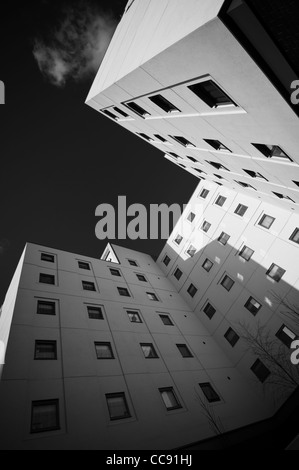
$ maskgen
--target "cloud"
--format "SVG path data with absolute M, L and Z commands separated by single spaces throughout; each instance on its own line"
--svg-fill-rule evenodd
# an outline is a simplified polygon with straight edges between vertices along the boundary
M 43 75 L 53 84 L 60 87 L 64 86 L 69 79 L 76 81 L 82 80 L 89 76 L 94 75 L 97 71 L 100 65 L 111 40 L 117 24 L 116 20 L 112 14 L 101 12 L 98 7 L 90 5 L 84 5 L 82 1 L 75 7 L 66 7 L 62 13 L 63 18 L 48 39 L 36 38 L 34 42 L 33 54 L 37 62 L 39 68 Z

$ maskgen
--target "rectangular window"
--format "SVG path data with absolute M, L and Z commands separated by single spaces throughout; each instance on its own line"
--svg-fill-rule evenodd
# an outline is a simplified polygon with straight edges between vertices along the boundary
M 111 420 L 117 420 L 121 419 L 130 418 L 131 416 L 128 406 L 126 398 L 125 393 L 121 392 L 122 393 L 118 393 L 106 394 L 106 400 L 108 408 L 110 419 Z
M 208 196 L 209 192 L 209 190 L 205 189 L 203 189 L 200 194 L 200 197 L 204 199 Z
M 136 274 L 137 279 L 142 282 L 147 282 L 147 280 L 145 276 L 141 274 Z
M 174 277 L 178 280 L 180 280 L 181 277 L 183 273 L 182 272 L 179 268 L 177 268 L 174 273 Z
M 257 191 L 257 189 L 253 187 L 253 186 L 247 183 L 242 182 L 237 180 L 233 180 L 242 187 L 245 188 L 249 188 L 250 190 L 250 188 L 256 191 Z
M 51 315 L 55 316 L 56 314 L 56 303 L 54 302 L 46 301 L 42 301 L 38 300 L 37 307 L 37 314 L 44 315 Z
M 277 282 L 279 282 L 281 278 L 282 278 L 286 271 L 277 265 L 276 265 L 273 263 L 270 267 L 266 273 L 266 275 L 273 279 Z
M 118 120 L 118 117 L 110 111 L 107 109 L 102 109 L 101 112 L 107 116 L 115 120 Z
M 167 141 L 165 138 L 158 134 L 154 134 L 154 137 L 164 143 L 168 142 Z
M 233 286 L 235 282 L 227 275 L 225 275 L 225 276 L 221 282 L 221 285 L 228 291 L 230 291 Z
M 139 312 L 131 310 L 127 310 L 127 314 L 129 318 L 130 322 L 135 323 L 142 323 L 142 321 Z
M 253 255 L 255 251 L 246 246 L 244 246 L 239 253 L 239 256 L 246 260 L 247 261 L 249 261 Z
M 141 343 L 140 345 L 143 352 L 145 358 L 158 358 L 158 355 L 153 345 L 154 344 L 148 343 Z
M 83 290 L 90 291 L 96 291 L 96 288 L 94 283 L 93 282 L 83 281 L 82 280 L 82 284 Z
M 137 135 L 141 136 L 141 137 L 150 142 L 154 141 L 154 139 L 153 139 L 146 134 L 144 133 L 137 133 Z
M 216 309 L 208 302 L 205 306 L 203 310 L 206 315 L 207 315 L 209 319 L 213 319 L 212 318 L 216 312 Z
M 194 93 L 211 108 L 215 108 L 225 106 L 238 106 L 232 100 L 214 81 L 210 79 L 205 81 L 188 86 L 189 89 Z
M 250 170 L 244 169 L 242 170 L 247 173 L 247 174 L 253 178 L 261 179 L 265 179 L 264 180 L 268 181 L 261 173 Z
M 222 232 L 218 239 L 218 240 L 221 244 L 225 246 L 227 243 L 230 237 L 229 235 L 224 232 Z
M 275 145 L 271 145 L 259 144 L 253 143 L 252 145 L 260 151 L 265 157 L 270 158 L 280 158 L 292 161 L 292 160 L 279 146 Z
M 167 387 L 169 388 L 160 388 L 159 391 L 161 395 L 162 399 L 167 410 L 169 411 L 182 408 L 182 407 L 172 387 Z
M 118 277 L 122 277 L 121 276 L 120 270 L 113 268 L 109 268 L 111 275 Z
M 87 262 L 78 261 L 78 265 L 80 269 L 89 270 L 90 270 L 90 264 Z
M 299 244 L 299 228 L 296 228 L 289 239 L 295 243 Z
M 60 429 L 59 406 L 59 400 L 52 400 L 36 401 L 32 402 L 31 421 L 31 433 L 38 433 L 56 431 Z
M 145 118 L 146 117 L 150 116 L 150 113 L 143 108 L 137 104 L 133 102 L 129 102 L 125 105 L 135 113 L 140 116 Z
M 229 328 L 226 332 L 224 336 L 228 342 L 229 342 L 232 347 L 234 347 L 240 338 L 238 334 L 231 328 Z
M 103 320 L 104 318 L 102 307 L 98 306 L 87 306 L 87 310 L 89 318 L 90 319 L 99 320 Z
M 263 215 L 258 224 L 259 225 L 267 229 L 271 229 L 270 228 L 276 219 L 270 216 L 265 214 L 266 215 Z
M 171 261 L 169 257 L 166 255 L 163 260 L 164 265 L 167 266 L 168 266 L 168 265 L 170 262 Z
M 215 204 L 221 207 L 223 206 L 227 198 L 223 197 L 224 196 L 219 196 L 216 201 Z
M 258 358 L 254 363 L 251 368 L 252 371 L 260 381 L 261 382 L 263 383 L 267 379 L 270 374 L 270 371 Z
M 153 102 L 156 106 L 160 107 L 163 111 L 168 112 L 166 113 L 180 112 L 180 110 L 170 102 L 166 99 L 166 98 L 159 94 L 149 97 L 149 100 Z
M 176 345 L 182 356 L 182 357 L 186 358 L 190 358 L 193 357 L 193 356 L 186 344 L 176 344 Z
M 55 276 L 53 275 L 43 274 L 41 273 L 39 278 L 39 282 L 45 284 L 55 285 Z
M 155 301 L 159 301 L 159 300 L 155 293 L 149 292 L 147 292 L 147 295 L 150 300 Z
M 118 291 L 120 295 L 120 296 L 131 297 L 131 296 L 127 288 L 121 287 L 117 287 Z
M 97 359 L 114 359 L 114 355 L 112 350 L 111 343 L 107 342 L 95 342 L 95 347 Z
M 211 403 L 221 401 L 220 397 L 219 396 L 210 383 L 200 383 L 199 385 L 204 395 L 210 404 Z
M 204 221 L 202 225 L 201 230 L 206 233 L 208 232 L 211 226 L 211 223 L 207 222 L 208 221 Z
M 202 266 L 204 270 L 206 270 L 208 272 L 212 269 L 213 265 L 213 263 L 208 259 L 206 259 L 203 264 Z
M 227 151 L 231 153 L 231 150 L 218 140 L 208 139 L 203 139 L 206 143 L 216 150 L 219 151 L 223 151 L 227 152 Z M 215 163 L 213 166 L 214 166 L 218 169 L 222 168 L 228 170 L 220 164 Z M 215 162 L 209 162 L 211 164 Z
M 41 260 L 44 261 L 54 263 L 55 261 L 55 256 L 50 254 L 45 253 L 41 253 Z
M 131 266 L 136 266 L 137 268 L 138 265 L 136 261 L 134 260 L 129 259 L 128 261 Z
M 196 294 L 198 290 L 193 284 L 192 284 L 191 283 L 187 291 L 189 295 L 193 298 Z
M 287 195 L 280 193 L 272 191 L 273 194 L 280 199 L 284 199 L 292 202 L 295 203 L 295 201 Z
M 286 325 L 282 325 L 281 327 L 276 334 L 276 337 L 285 345 L 289 348 L 290 348 L 293 341 L 296 340 L 297 337 L 295 333 L 290 330 Z
M 190 245 L 186 252 L 190 257 L 194 257 L 194 256 L 196 253 L 196 248 L 192 245 Z
M 169 315 L 163 314 L 161 314 L 159 315 L 164 325 L 168 326 L 172 326 L 174 325 Z
M 181 235 L 177 235 L 174 241 L 177 245 L 180 245 L 181 241 L 182 243 L 183 237 Z
M 57 360 L 57 345 L 56 341 L 42 341 L 38 340 L 36 341 L 35 342 L 35 350 L 34 359 L 37 360 Z
M 190 212 L 187 218 L 188 221 L 192 223 L 196 216 L 194 213 Z
M 185 147 L 194 147 L 196 146 L 182 136 L 169 136 L 173 139 L 180 144 Z
M 243 217 L 246 212 L 248 208 L 247 206 L 240 204 L 239 204 L 236 209 L 234 213 L 242 217 Z
M 255 316 L 261 308 L 262 306 L 259 302 L 252 297 L 249 297 L 249 298 L 245 304 L 245 308 L 248 310 Z
M 130 117 L 129 116 L 128 114 L 121 109 L 117 107 L 114 106 L 113 108 L 115 112 L 116 112 L 122 116 L 126 118 Z

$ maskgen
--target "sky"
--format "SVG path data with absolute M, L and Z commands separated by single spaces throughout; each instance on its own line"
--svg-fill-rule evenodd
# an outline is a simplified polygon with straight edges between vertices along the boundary
M 0 183 L 0 306 L 4 297 L 26 242 L 30 242 L 95 258 L 100 257 L 108 241 L 99 241 L 95 234 L 97 219 L 95 212 L 97 206 L 106 203 L 117 207 L 117 196 L 127 196 L 127 204 L 140 203 L 149 208 L 150 204 L 187 204 L 199 180 L 164 158 L 161 152 L 90 108 L 84 103 L 106 49 L 128 0 L 80 0 L 64 1 L 32 0 L 28 2 L 3 2 L 1 6 L 0 29 L 0 78 L 5 84 L 5 105 L 0 105 L 0 150 L 1 160 Z M 158 256 L 166 240 L 127 240 L 112 241 L 120 245 Z

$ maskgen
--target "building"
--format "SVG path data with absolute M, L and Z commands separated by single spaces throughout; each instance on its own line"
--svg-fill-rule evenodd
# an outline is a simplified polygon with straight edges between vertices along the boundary
M 291 103 L 292 84 L 299 76 L 298 56 L 299 42 L 295 18 L 299 18 L 294 0 L 277 0 L 275 6 L 280 3 L 280 9 L 273 7 L 274 2 L 259 2 L 255 0 L 166 0 L 158 2 L 154 0 L 136 0 L 130 2 L 112 40 L 86 101 L 89 106 L 162 151 L 166 158 L 198 177 L 250 195 L 259 195 L 262 199 L 279 207 L 298 212 L 299 192 L 299 159 L 298 106 Z M 281 18 L 288 19 L 288 35 L 280 34 L 284 25 Z

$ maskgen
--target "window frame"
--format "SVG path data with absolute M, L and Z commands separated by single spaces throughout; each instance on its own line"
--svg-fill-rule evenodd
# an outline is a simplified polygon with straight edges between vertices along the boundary
M 273 217 L 267 214 L 263 214 L 260 218 L 258 222 L 258 226 L 259 226 L 265 229 L 269 230 L 272 226 L 276 219 Z M 264 224 L 262 223 L 268 218 L 272 219 L 271 220 L 271 222 L 269 226 L 262 225 Z
M 194 284 L 192 283 L 188 286 L 187 293 L 191 296 L 189 297 L 194 298 L 196 295 L 198 291 L 198 290 Z
M 115 421 L 123 419 L 127 419 L 132 417 L 126 396 L 125 392 L 118 392 L 114 393 L 109 393 L 105 394 L 106 402 L 108 410 L 110 421 Z M 125 415 L 120 415 L 112 416 L 111 410 L 112 412 L 112 410 L 109 405 L 109 399 L 113 399 L 114 398 L 122 398 L 122 402 L 124 406 Z
M 125 297 L 132 297 L 132 296 L 128 288 L 126 287 L 121 286 L 117 286 L 117 289 L 120 296 Z
M 82 270 L 90 271 L 91 269 L 90 263 L 85 261 L 82 261 L 78 260 L 78 265 L 79 269 L 84 269 Z M 82 266 L 84 265 L 85 267 Z
M 214 388 L 210 382 L 202 382 L 198 384 L 202 392 L 206 399 L 209 403 L 214 403 L 221 402 L 222 400 L 220 396 Z M 208 393 L 206 393 L 206 389 L 208 389 L 211 394 L 211 396 L 210 397 Z
M 83 280 L 81 281 L 82 283 L 82 287 L 84 291 L 93 292 L 97 292 L 97 291 L 95 283 L 90 281 Z M 93 289 L 91 289 L 85 287 L 89 285 L 90 287 L 93 286 Z
M 221 282 L 220 283 L 223 288 L 228 292 L 230 292 L 233 287 L 235 283 L 235 281 L 227 274 L 225 274 L 222 278 Z M 229 288 L 226 287 L 224 283 L 227 281 L 225 280 L 228 280 L 232 282 L 232 283 Z
M 184 358 L 192 358 L 194 357 L 192 353 L 187 345 L 182 343 L 178 343 L 180 344 L 176 344 L 177 349 L 178 349 L 183 359 Z
M 91 320 L 104 320 L 104 310 L 103 306 L 97 305 L 86 305 L 88 317 Z M 91 309 L 95 310 L 99 310 L 99 317 L 96 317 L 96 314 L 91 313 L 90 311 Z M 95 316 L 92 316 L 93 315 Z
M 139 324 L 143 323 L 143 322 L 140 311 L 131 309 L 126 309 L 126 312 L 129 319 L 130 323 L 135 323 Z M 133 318 L 133 315 L 137 317 L 138 319 L 138 321 L 133 320 L 130 318 Z M 132 317 L 130 316 L 131 314 L 132 316 Z
M 251 249 L 251 248 L 246 245 L 244 245 L 240 250 L 238 254 L 241 258 L 248 262 L 252 257 L 255 252 L 255 251 Z M 244 253 L 246 253 L 246 250 L 250 250 L 251 254 L 248 256 L 244 256 Z
M 39 273 L 39 282 L 40 284 L 53 285 L 55 286 L 56 284 L 56 279 L 55 275 L 48 274 L 44 273 Z M 42 278 L 47 278 L 53 280 L 53 282 L 48 282 L 42 281 Z
M 34 357 L 34 361 L 57 361 L 58 357 L 57 346 L 57 341 L 55 340 L 35 340 Z M 37 350 L 40 345 L 49 345 L 54 346 L 53 351 L 53 357 L 38 357 L 38 352 Z
M 153 343 L 139 343 L 144 357 L 146 359 L 159 359 L 159 356 L 155 348 Z M 150 355 L 148 356 L 146 356 L 144 348 L 150 348 Z
M 286 270 L 285 270 L 279 266 L 274 263 L 272 263 L 268 270 L 267 269 L 266 275 L 272 279 L 276 282 L 280 282 L 280 281 L 286 272 Z M 275 276 L 271 275 L 271 271 L 276 267 L 278 268 L 278 272 L 281 273 L 282 271 L 284 272 L 280 275 L 279 273 L 279 279 L 276 279 Z
M 177 395 L 175 392 L 174 387 L 161 387 L 163 388 L 159 388 L 160 395 L 163 403 L 167 411 L 171 411 L 176 410 L 184 408 L 183 407 L 179 400 Z M 177 404 L 174 406 L 168 407 L 162 395 L 165 391 L 167 393 L 171 393 L 171 394 L 174 399 L 173 401 Z M 173 400 L 169 400 L 170 402 Z
M 56 316 L 56 309 L 57 301 L 47 300 L 37 299 L 37 305 L 36 314 L 39 315 Z M 46 313 L 39 311 L 41 304 L 46 304 L 50 305 L 51 303 L 52 307 L 54 304 L 54 313 Z
M 250 296 L 244 305 L 245 308 L 254 316 L 258 315 L 257 314 L 260 310 L 262 308 L 262 304 L 258 301 L 252 296 Z M 253 305 L 251 301 L 252 300 L 259 304 L 259 306 L 257 309 L 254 305 L 254 311 L 253 311 L 248 308 L 250 306 L 248 305 Z
M 214 109 L 226 107 L 239 107 L 222 88 L 211 78 L 210 78 L 191 84 L 186 87 L 207 105 L 211 108 Z M 211 92 L 210 92 L 204 88 L 203 84 L 211 84 L 212 88 L 214 88 L 213 92 L 220 92 L 221 98 L 227 99 L 223 103 L 219 102 L 219 98 L 214 98 L 216 97 L 211 96 Z
M 111 342 L 103 341 L 95 341 L 94 343 L 96 355 L 96 359 L 99 360 L 110 360 L 115 359 L 114 352 L 112 347 Z M 107 346 L 107 352 L 108 350 L 110 355 L 106 357 L 107 356 L 99 356 L 97 347 L 100 346 Z
M 60 415 L 60 410 L 59 399 L 51 399 L 49 400 L 40 400 L 32 401 L 31 406 L 31 415 L 30 434 L 38 434 L 42 433 L 59 431 L 61 430 Z M 55 417 L 56 425 L 47 428 L 33 429 L 34 423 L 34 408 L 38 407 L 38 406 L 42 407 L 47 405 L 49 406 L 54 405 L 55 407 Z
M 148 99 L 156 106 L 168 114 L 178 113 L 182 111 L 178 108 L 166 98 L 162 95 L 159 93 L 151 96 L 148 96 Z
M 248 206 L 246 206 L 242 204 L 238 204 L 238 205 L 235 211 L 234 210 L 234 214 L 239 215 L 237 216 L 243 217 L 247 211 L 248 210 Z
M 55 255 L 53 254 L 42 252 L 41 253 L 41 261 L 52 263 L 55 263 Z
M 229 327 L 225 334 L 224 333 L 224 337 L 231 346 L 232 347 L 234 347 L 240 339 L 240 336 L 235 332 L 236 331 L 232 329 L 234 328 Z M 233 338 L 231 340 L 230 335 L 233 334 Z
M 259 358 L 251 365 L 250 369 L 261 383 L 264 383 L 271 374 L 271 372 Z M 267 376 L 263 377 L 261 376 L 264 374 L 258 375 L 258 368 L 262 368 L 266 375 Z

